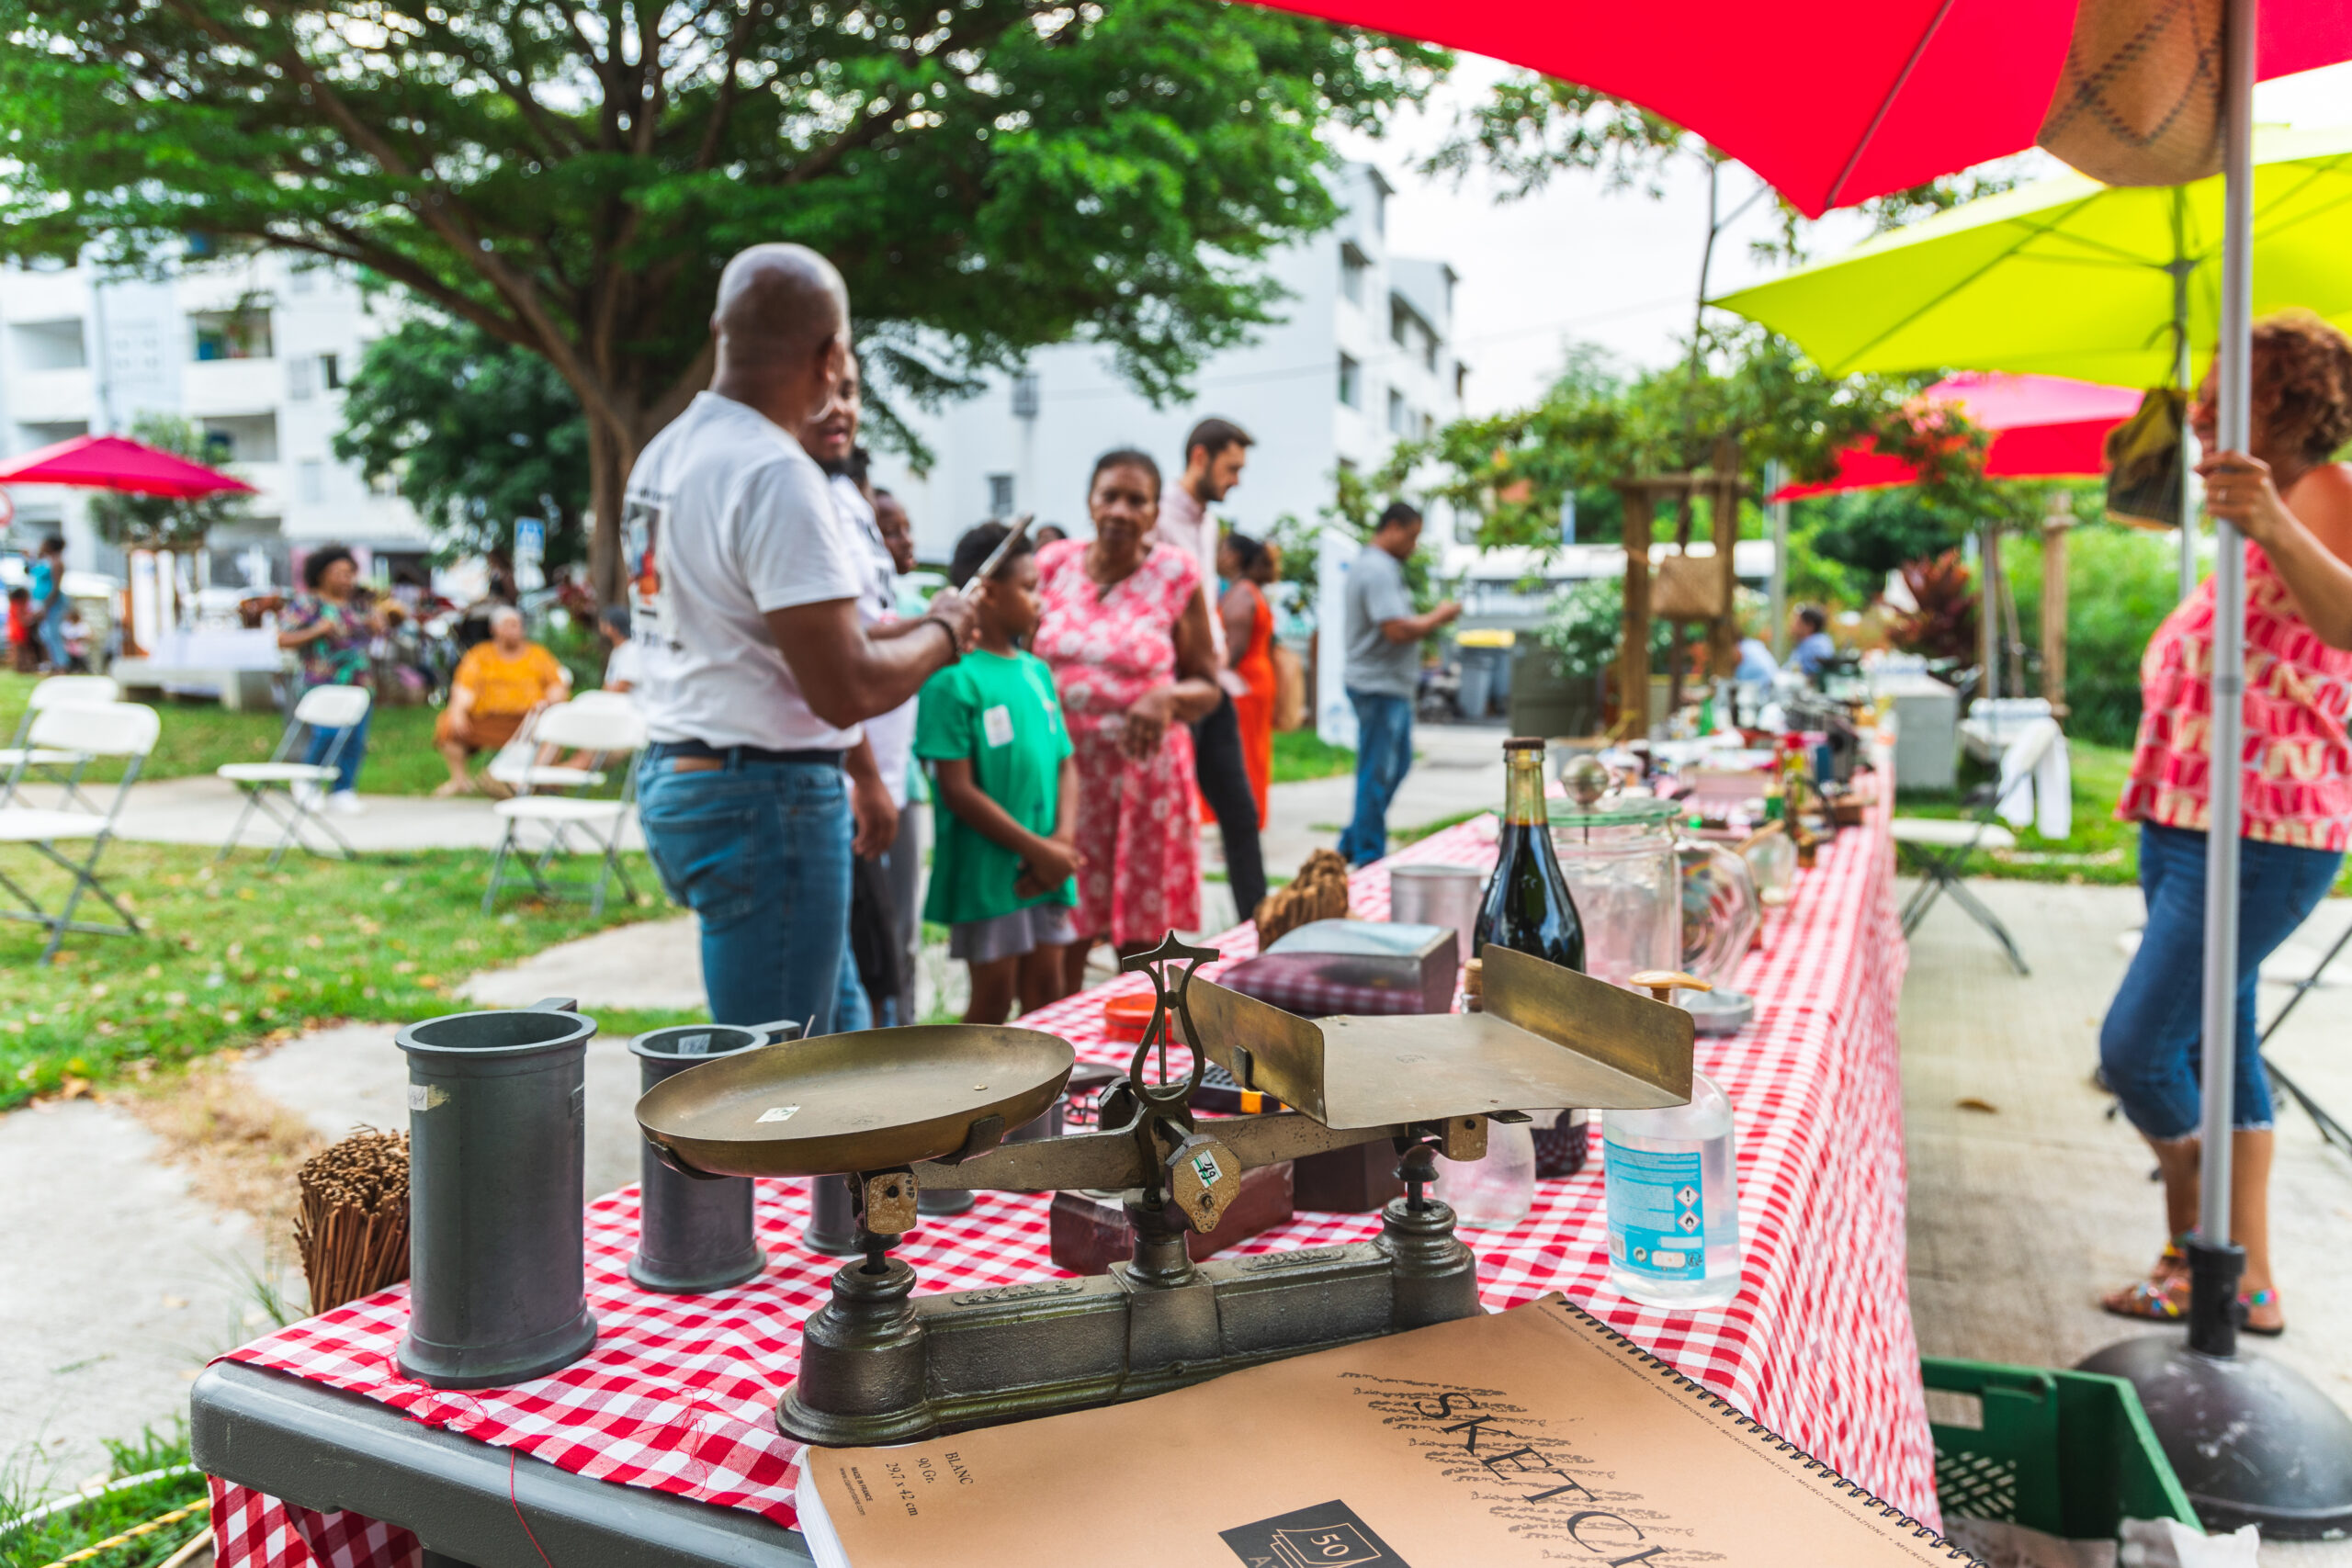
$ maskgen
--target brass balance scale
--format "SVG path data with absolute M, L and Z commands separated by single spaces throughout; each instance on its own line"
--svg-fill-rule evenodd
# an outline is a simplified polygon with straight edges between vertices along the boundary
M 639 1126 L 664 1160 L 689 1176 L 853 1178 L 865 1254 L 834 1275 L 830 1302 L 805 1322 L 799 1368 L 776 1416 L 786 1436 L 833 1446 L 882 1444 L 1142 1397 L 1276 1359 L 1477 1314 L 1476 1266 L 1447 1205 L 1429 1193 L 1437 1157 L 1480 1158 L 1489 1121 L 1522 1122 L 1530 1110 L 1665 1108 L 1689 1100 L 1693 1032 L 1690 1014 L 1520 953 L 1487 949 L 1483 1013 L 1305 1020 L 1193 975 L 1218 953 L 1170 939 L 1121 965 L 1151 976 L 1157 1005 L 1125 1076 L 1102 1092 L 1096 1133 L 1005 1143 L 1055 1102 L 1076 1061 L 1069 1043 L 1033 1030 L 965 1025 L 906 1028 L 788 1042 L 727 1057 L 669 1077 L 639 1100 Z M 1104 1275 L 916 1296 L 914 1271 L 888 1249 L 916 1224 L 919 1190 L 1048 1192 L 1067 1189 L 1121 1190 L 1136 1237 L 1133 1258 Z M 1243 1170 L 1384 1139 L 1395 1144 L 1407 1192 L 1387 1203 L 1376 1239 L 1194 1263 L 1184 1231 L 1211 1232 L 1239 1193 Z M 1190 1105 L 1209 1062 L 1291 1109 L 1272 1114 L 1202 1121 Z M 1170 1076 L 1170 1045 L 1190 1051 L 1190 1073 Z

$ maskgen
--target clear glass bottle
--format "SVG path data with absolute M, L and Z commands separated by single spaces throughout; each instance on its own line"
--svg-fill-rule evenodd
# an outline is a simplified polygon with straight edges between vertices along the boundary
M 1457 1162 L 1439 1156 L 1434 1194 L 1453 1209 L 1458 1224 L 1477 1228 L 1506 1228 L 1524 1218 L 1533 1204 L 1536 1164 L 1533 1141 L 1527 1124 L 1488 1122 L 1487 1156 L 1476 1161 Z
M 1688 1105 L 1648 1111 L 1611 1110 L 1603 1112 L 1604 1166 L 1611 1285 L 1631 1299 L 1661 1307 L 1691 1308 L 1724 1305 L 1739 1292 L 1741 1258 L 1736 1168 L 1736 1130 L 1729 1098 L 1704 1075 L 1695 1075 Z

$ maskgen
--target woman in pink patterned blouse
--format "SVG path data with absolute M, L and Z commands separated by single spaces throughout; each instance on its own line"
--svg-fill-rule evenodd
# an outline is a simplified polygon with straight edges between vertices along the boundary
M 2352 558 L 2352 467 L 2330 459 L 2352 434 L 2352 340 L 2317 318 L 2298 312 L 2267 319 L 2254 328 L 2250 453 L 2216 451 L 2213 382 L 2209 375 L 2189 414 L 2202 447 L 2209 510 L 2247 532 L 2244 770 L 2231 1236 L 2246 1252 L 2241 1298 L 2249 1332 L 2276 1335 L 2285 1327 L 2268 1254 L 2267 1184 L 2272 1155 L 2271 1107 L 2255 1018 L 2259 963 L 2301 923 L 2335 881 L 2352 834 L 2352 653 L 2330 646 L 2312 623 L 2334 629 L 2344 618 L 2335 600 Z M 2108 1295 L 2102 1304 L 2119 1314 L 2171 1322 L 2185 1316 L 2189 1288 L 2184 1242 L 2198 1216 L 2200 1017 L 2215 593 L 2210 578 L 2164 622 L 2143 658 L 2143 721 L 2118 818 L 2142 822 L 2141 878 L 2148 916 L 2141 944 L 2101 1030 L 2102 1067 L 2127 1116 L 2154 1146 L 2165 1185 L 2170 1242 L 2149 1277 Z
M 1193 807 L 1193 759 L 1189 725 L 1216 705 L 1216 654 L 1197 566 L 1182 550 L 1145 544 L 1157 517 L 1161 479 L 1155 461 L 1139 451 L 1118 449 L 1098 459 L 1088 496 L 1095 539 L 1057 542 L 1037 552 L 1041 613 L 1033 649 L 1054 671 L 1079 773 L 1077 940 L 1064 950 L 1069 989 L 1081 986 L 1087 953 L 1106 936 L 1123 954 L 1153 945 L 1171 930 L 1193 930 L 1200 921 L 1198 850 Z

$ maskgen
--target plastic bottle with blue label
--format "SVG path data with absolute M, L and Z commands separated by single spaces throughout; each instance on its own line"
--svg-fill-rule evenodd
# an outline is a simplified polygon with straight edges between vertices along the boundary
M 1689 1104 L 1659 1110 L 1611 1110 L 1602 1113 L 1610 1283 L 1623 1294 L 1649 1305 L 1681 1308 L 1724 1305 L 1736 1297 L 1741 1281 L 1734 1115 L 1728 1097 L 1705 1076 L 1694 1074 Z

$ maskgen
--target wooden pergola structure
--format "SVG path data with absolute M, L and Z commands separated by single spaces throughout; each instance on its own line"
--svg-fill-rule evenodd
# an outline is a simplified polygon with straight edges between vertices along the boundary
M 1735 550 L 1738 531 L 1738 502 L 1748 488 L 1740 476 L 1739 447 L 1736 439 L 1724 437 L 1715 443 L 1708 468 L 1683 473 L 1628 478 L 1614 484 L 1623 502 L 1623 544 L 1626 554 L 1623 640 L 1617 671 L 1621 724 L 1630 715 L 1635 734 L 1646 731 L 1650 683 L 1649 640 L 1656 598 L 1650 558 L 1659 502 L 1671 502 L 1679 519 L 1688 516 L 1685 503 L 1705 499 L 1709 506 L 1713 593 L 1710 614 L 1699 616 L 1678 615 L 1672 603 L 1664 607 L 1661 616 L 1688 624 L 1707 624 L 1710 668 L 1727 671 L 1736 663 L 1739 637 L 1736 606 L 1736 578 Z M 1678 544 L 1690 543 L 1679 525 Z M 1679 590 L 1692 586 L 1687 578 L 1677 584 Z

